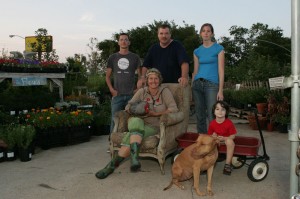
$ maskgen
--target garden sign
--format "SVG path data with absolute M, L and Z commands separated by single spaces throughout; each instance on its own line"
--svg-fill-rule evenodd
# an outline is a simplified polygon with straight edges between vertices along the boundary
M 14 86 L 34 86 L 43 85 L 47 85 L 47 78 L 39 77 L 14 77 L 16 78 L 12 78 L 13 87 Z

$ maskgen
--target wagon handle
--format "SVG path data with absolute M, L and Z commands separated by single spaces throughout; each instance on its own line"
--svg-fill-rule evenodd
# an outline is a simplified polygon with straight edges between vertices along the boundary
M 253 111 L 255 115 L 256 121 L 260 135 L 261 140 L 263 148 L 263 158 L 266 160 L 270 160 L 270 157 L 267 155 L 266 150 L 264 139 L 263 133 L 262 133 L 260 124 L 258 118 L 257 111 L 258 110 L 254 108 Z

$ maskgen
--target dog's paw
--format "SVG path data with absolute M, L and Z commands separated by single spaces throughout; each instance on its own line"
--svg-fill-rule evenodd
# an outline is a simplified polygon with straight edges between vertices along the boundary
M 179 188 L 183 190 L 185 189 L 184 185 L 179 185 Z
M 213 196 L 215 194 L 211 191 L 207 191 L 207 195 L 209 196 Z
M 199 189 L 195 189 L 195 190 L 197 194 L 197 195 L 202 196 L 206 196 L 206 193 L 205 192 L 201 192 Z

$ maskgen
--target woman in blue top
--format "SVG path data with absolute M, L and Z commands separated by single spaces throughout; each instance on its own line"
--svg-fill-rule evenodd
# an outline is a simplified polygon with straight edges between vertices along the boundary
M 224 80 L 224 65 L 225 59 L 224 50 L 223 46 L 217 44 L 214 40 L 214 30 L 212 24 L 206 23 L 201 26 L 200 32 L 200 36 L 203 42 L 198 48 L 194 50 L 194 70 L 192 78 L 193 82 L 192 87 L 194 101 L 197 121 L 197 129 L 198 133 L 207 133 L 207 124 L 213 120 L 213 116 L 211 112 L 214 103 L 218 100 L 223 100 L 224 98 L 223 94 Z

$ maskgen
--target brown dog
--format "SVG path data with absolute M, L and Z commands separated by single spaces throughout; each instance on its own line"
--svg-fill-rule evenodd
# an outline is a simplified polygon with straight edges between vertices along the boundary
M 207 195 L 213 196 L 212 187 L 212 176 L 215 163 L 218 157 L 218 151 L 217 146 L 219 142 L 217 138 L 204 134 L 200 134 L 195 144 L 193 144 L 185 148 L 178 156 L 173 164 L 172 169 L 172 178 L 171 182 L 168 187 L 164 188 L 165 191 L 170 188 L 174 184 L 178 186 L 179 188 L 184 189 L 184 186 L 179 183 L 183 181 L 187 180 L 193 177 L 194 179 L 194 188 L 199 196 L 204 196 L 206 193 L 200 191 L 199 186 L 199 182 L 200 172 L 207 170 L 208 184 L 207 182 Z

